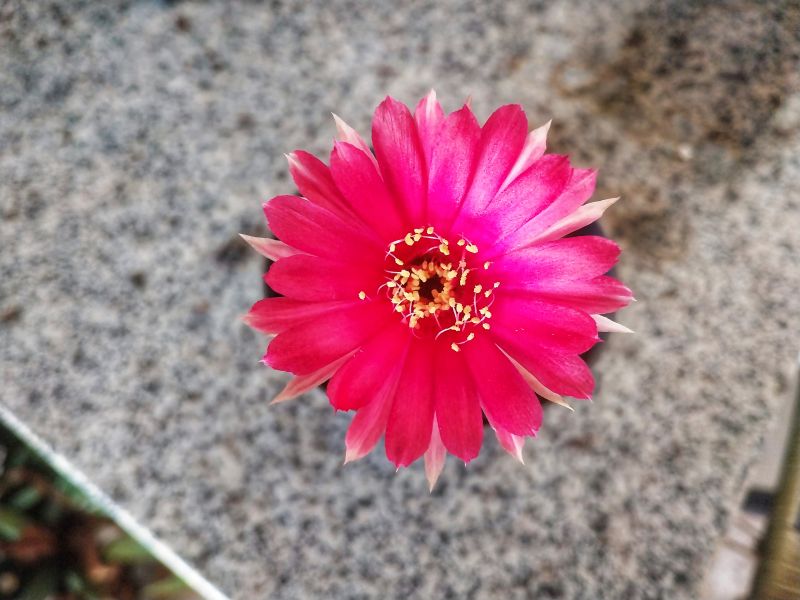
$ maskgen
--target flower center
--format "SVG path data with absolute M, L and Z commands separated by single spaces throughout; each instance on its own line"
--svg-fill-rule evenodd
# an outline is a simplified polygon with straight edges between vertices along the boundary
M 431 335 L 436 340 L 443 338 L 456 353 L 463 344 L 474 339 L 477 331 L 490 329 L 491 308 L 494 291 L 500 284 L 487 278 L 491 262 L 480 263 L 478 247 L 462 236 L 454 243 L 436 233 L 432 226 L 414 230 L 389 245 L 386 255 L 386 280 L 378 291 L 385 294 L 403 320 L 418 336 Z M 362 291 L 359 295 L 364 300 L 367 295 Z

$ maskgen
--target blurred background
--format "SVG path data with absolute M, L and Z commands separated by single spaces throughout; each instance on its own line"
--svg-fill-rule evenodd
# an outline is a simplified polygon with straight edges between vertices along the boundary
M 778 490 L 798 487 L 783 459 L 793 418 L 800 311 L 800 10 L 795 1 L 660 1 L 219 2 L 8 0 L 0 1 L 0 404 L 231 598 L 748 598 L 800 598 L 797 588 L 797 517 L 798 498 L 786 500 L 781 528 L 769 523 Z M 435 491 L 429 495 L 420 465 L 396 473 L 379 450 L 358 463 L 341 466 L 348 415 L 334 414 L 319 390 L 285 406 L 267 407 L 286 377 L 257 364 L 265 345 L 239 318 L 262 293 L 263 262 L 238 239 L 238 232 L 266 235 L 260 201 L 293 190 L 282 153 L 301 147 L 326 158 L 333 136 L 332 110 L 367 135 L 372 111 L 387 93 L 412 104 L 433 87 L 447 111 L 459 108 L 467 96 L 481 119 L 501 103 L 523 104 L 533 127 L 553 119 L 549 148 L 600 170 L 597 198 L 623 196 L 602 222 L 624 249 L 618 273 L 639 300 L 617 317 L 638 334 L 612 337 L 594 365 L 599 387 L 593 403 L 578 403 L 575 413 L 552 408 L 522 467 L 487 439 L 482 455 L 466 468 L 450 459 Z M 2 505 L 42 524 L 44 500 L 10 503 L 25 482 L 14 478 Z M 772 591 L 751 591 L 758 569 L 774 582 L 781 559 L 791 568 Z M 2 573 L 19 572 L 16 598 L 27 572 L 3 549 Z M 60 584 L 37 597 L 93 597 Z M 93 542 L 106 551 L 120 533 Z

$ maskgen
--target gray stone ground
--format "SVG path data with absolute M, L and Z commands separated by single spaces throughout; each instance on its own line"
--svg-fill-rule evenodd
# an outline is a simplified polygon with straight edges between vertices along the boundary
M 770 415 L 787 395 L 800 324 L 800 113 L 798 11 L 789 2 L 593 2 L 271 3 L 84 2 L 64 0 L 0 2 L 0 400 L 235 598 L 696 598 L 713 543 L 725 529 L 740 484 L 756 455 Z M 326 153 L 334 131 L 328 113 L 335 111 L 366 132 L 372 109 L 387 92 L 411 103 L 434 85 L 450 110 L 469 95 L 481 115 L 503 102 L 521 101 L 535 124 L 554 118 L 552 146 L 602 170 L 598 197 L 624 196 L 604 223 L 626 248 L 619 271 L 640 301 L 620 316 L 638 335 L 611 339 L 598 364 L 600 388 L 596 401 L 569 413 L 554 406 L 521 467 L 489 441 L 483 455 L 466 469 L 451 459 L 435 492 L 429 496 L 420 466 L 396 474 L 380 453 L 342 468 L 346 415 L 334 415 L 320 392 L 279 408 L 266 406 L 285 378 L 257 364 L 265 343 L 237 319 L 261 293 L 261 263 L 236 237 L 237 232 L 263 233 L 260 200 L 292 189 L 281 153 L 299 147 Z

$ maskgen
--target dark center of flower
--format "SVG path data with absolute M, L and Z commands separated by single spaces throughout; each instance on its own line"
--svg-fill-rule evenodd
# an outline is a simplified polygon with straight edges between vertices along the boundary
M 494 291 L 500 284 L 487 279 L 491 263 L 487 261 L 481 263 L 478 257 L 478 247 L 461 236 L 454 245 L 430 227 L 416 229 L 389 245 L 386 255 L 386 280 L 378 291 L 385 294 L 405 323 L 419 335 L 427 334 L 439 339 L 444 337 L 454 351 L 459 351 L 461 345 L 473 339 L 478 331 L 490 329 L 491 308 Z M 362 291 L 359 296 L 366 300 L 366 293 Z
M 445 286 L 445 282 L 440 278 L 436 277 L 420 283 L 418 292 L 421 300 L 429 302 L 433 301 L 436 297 L 441 294 Z

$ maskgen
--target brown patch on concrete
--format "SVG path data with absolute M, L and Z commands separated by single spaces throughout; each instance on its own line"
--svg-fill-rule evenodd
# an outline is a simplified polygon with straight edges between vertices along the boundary
M 555 75 L 555 84 L 567 94 L 591 97 L 603 113 L 617 117 L 626 131 L 645 139 L 656 137 L 693 145 L 705 143 L 722 144 L 737 150 L 748 149 L 761 136 L 776 110 L 799 81 L 800 51 L 800 5 L 787 2 L 762 3 L 749 1 L 688 3 L 677 0 L 659 4 L 639 15 L 618 53 L 609 61 L 591 69 L 592 77 L 582 78 L 573 74 L 577 69 L 568 65 Z M 580 61 L 590 65 L 596 59 L 592 56 Z
M 579 163 L 603 166 L 597 197 L 621 195 L 623 199 L 604 218 L 605 227 L 653 268 L 682 258 L 691 237 L 691 221 L 680 193 L 687 185 L 695 191 L 724 182 L 733 182 L 751 163 L 769 159 L 772 149 L 786 133 L 775 117 L 777 110 L 800 86 L 800 4 L 786 0 L 764 3 L 753 0 L 732 0 L 725 2 L 669 0 L 654 4 L 635 16 L 621 45 L 610 51 L 591 39 L 553 74 L 553 84 L 564 96 L 584 102 L 587 110 L 582 120 L 552 128 L 554 146 L 585 149 L 577 158 Z M 620 139 L 641 149 L 634 159 L 616 151 Z

